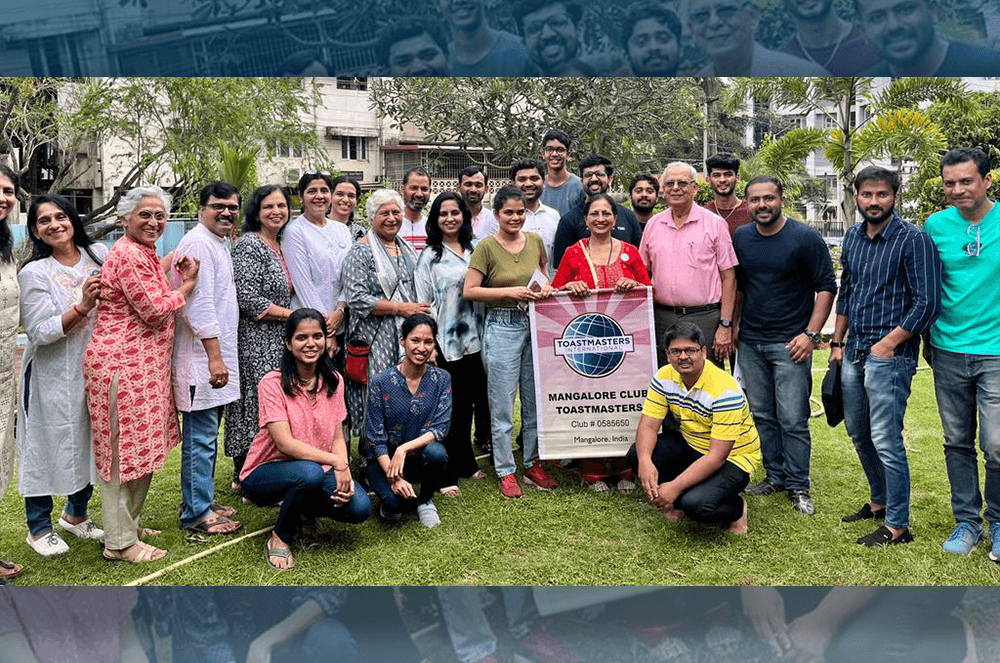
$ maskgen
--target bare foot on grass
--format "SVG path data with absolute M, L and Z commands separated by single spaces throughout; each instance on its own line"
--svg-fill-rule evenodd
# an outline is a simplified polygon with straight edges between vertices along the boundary
M 736 534 L 746 534 L 748 530 L 748 509 L 746 501 L 741 498 L 743 505 L 743 511 L 741 517 L 728 525 L 727 530 Z

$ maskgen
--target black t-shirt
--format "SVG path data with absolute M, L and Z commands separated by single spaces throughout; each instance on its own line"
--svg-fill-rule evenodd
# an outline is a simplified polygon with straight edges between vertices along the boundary
M 944 60 L 936 72 L 928 75 L 937 76 L 1000 76 L 1000 52 L 972 43 L 956 41 L 950 43 Z M 888 62 L 883 59 L 865 72 L 865 76 L 894 76 Z
M 792 219 L 786 219 L 785 225 L 777 234 L 765 237 L 759 233 L 755 223 L 742 226 L 736 230 L 733 242 L 739 265 L 736 269 L 740 291 L 745 293 L 740 326 L 740 339 L 755 343 L 786 343 L 806 329 L 813 310 L 815 293 L 822 291 L 837 292 L 836 279 L 829 251 L 817 230 Z

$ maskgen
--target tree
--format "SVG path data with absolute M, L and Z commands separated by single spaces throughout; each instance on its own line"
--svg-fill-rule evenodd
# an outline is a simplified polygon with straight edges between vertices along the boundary
M 298 79 L 225 78 L 126 79 L 2 79 L 0 83 L 0 150 L 8 154 L 16 170 L 28 175 L 42 156 L 52 162 L 42 191 L 37 188 L 28 193 L 59 192 L 79 182 L 85 171 L 77 166 L 79 152 L 88 144 L 101 145 L 104 177 L 115 176 L 112 194 L 83 219 L 88 225 L 110 217 L 121 195 L 140 183 L 156 183 L 179 193 L 178 206 L 188 207 L 200 186 L 217 177 L 220 165 L 219 142 L 249 150 L 263 150 L 269 160 L 274 145 L 298 145 L 317 162 L 323 159 L 315 129 L 308 121 L 308 110 L 318 99 L 315 90 Z
M 701 160 L 702 107 L 704 96 L 696 79 L 553 78 L 491 79 L 435 79 L 397 78 L 376 80 L 370 87 L 374 108 L 398 129 L 409 123 L 425 133 L 428 142 L 455 142 L 472 160 L 485 166 L 504 167 L 514 158 L 539 155 L 541 136 L 547 128 L 560 128 L 574 137 L 573 154 L 580 156 L 595 152 L 608 156 L 623 175 L 616 178 L 620 182 L 638 170 L 658 170 L 668 159 Z
M 920 78 L 898 79 L 879 89 L 872 78 L 832 78 L 735 78 L 728 91 L 727 108 L 734 109 L 745 107 L 749 101 L 792 112 L 805 113 L 813 111 L 826 120 L 826 137 L 822 146 L 825 155 L 837 172 L 841 194 L 839 218 L 847 226 L 856 218 L 852 183 L 859 165 L 864 161 L 884 157 L 921 162 L 941 150 L 944 142 L 940 132 L 919 108 L 920 102 L 947 99 L 958 107 L 969 107 L 966 85 L 958 78 Z

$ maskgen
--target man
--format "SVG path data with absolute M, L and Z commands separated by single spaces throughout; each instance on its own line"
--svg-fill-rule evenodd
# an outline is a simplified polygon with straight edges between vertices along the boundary
M 693 202 L 698 186 L 697 173 L 691 165 L 681 162 L 673 162 L 666 167 L 661 185 L 669 209 L 652 216 L 643 232 L 639 250 L 650 274 L 654 289 L 654 320 L 657 339 L 657 355 L 661 366 L 666 363 L 666 345 L 662 340 L 667 330 L 681 321 L 693 323 L 700 328 L 708 344 L 708 359 L 719 364 L 733 352 L 732 328 L 736 294 L 735 268 L 737 261 L 727 226 L 721 218 Z
M 867 76 L 994 76 L 1000 69 L 1000 53 L 976 44 L 947 40 L 936 32 L 937 4 L 932 0 L 854 0 L 860 24 L 867 39 L 883 59 L 863 73 Z
M 919 335 L 929 329 L 941 309 L 941 262 L 927 233 L 895 216 L 894 208 L 900 183 L 898 173 L 872 165 L 861 170 L 854 179 L 857 206 L 863 221 L 848 230 L 843 240 L 841 285 L 830 362 L 842 362 L 842 382 L 845 424 L 855 446 L 871 490 L 870 501 L 856 513 L 843 517 L 844 522 L 884 518 L 884 525 L 857 540 L 858 544 L 870 547 L 906 543 L 914 539 L 909 530 L 910 477 L 902 430 L 911 381 L 916 369 Z
M 707 361 L 706 340 L 700 328 L 683 321 L 667 331 L 664 341 L 668 349 L 669 364 L 660 368 L 651 382 L 635 440 L 626 457 L 629 465 L 637 474 L 649 502 L 661 509 L 668 520 L 676 521 L 686 516 L 697 522 L 722 525 L 732 532 L 742 534 L 747 531 L 747 505 L 739 493 L 748 484 L 750 475 L 760 463 L 760 448 L 757 432 L 742 390 L 731 375 Z M 670 428 L 658 433 L 668 413 L 679 423 L 679 431 Z
M 659 199 L 659 181 L 649 172 L 640 172 L 635 175 L 629 185 L 629 190 L 632 207 L 641 229 L 645 229 L 647 223 L 652 216 Z
M 548 168 L 545 181 L 545 186 L 541 202 L 557 210 L 561 216 L 565 214 L 576 205 L 583 193 L 583 186 L 580 178 L 566 169 L 566 165 L 569 159 L 572 141 L 568 134 L 558 129 L 550 129 L 544 134 L 542 142 L 542 157 Z
M 737 229 L 733 242 L 739 265 L 737 270 L 744 303 L 740 326 L 738 361 L 748 399 L 760 437 L 765 479 L 744 492 L 749 495 L 768 495 L 785 489 L 795 511 L 812 516 L 816 509 L 810 495 L 810 398 L 812 391 L 811 359 L 814 349 L 821 340 L 820 332 L 831 311 L 837 286 L 830 253 L 817 230 L 783 215 L 783 187 L 778 179 L 763 176 L 752 179 L 746 186 L 746 200 L 755 223 Z
M 657 4 L 643 4 L 630 9 L 622 27 L 621 40 L 621 47 L 626 54 L 633 74 L 642 77 L 675 77 L 680 61 L 682 36 L 682 27 L 680 21 L 673 11 Z
M 494 217 L 491 209 L 484 207 L 483 203 L 488 190 L 488 177 L 486 173 L 480 166 L 473 165 L 465 168 L 460 172 L 458 180 L 458 191 L 464 199 L 472 214 L 472 226 L 474 237 L 481 239 L 486 237 L 493 232 L 489 229 L 493 223 Z
M 567 248 L 581 239 L 589 237 L 589 231 L 585 224 L 583 211 L 587 197 L 600 193 L 607 193 L 614 182 L 614 169 L 610 160 L 602 155 L 594 154 L 582 159 L 579 165 L 581 180 L 583 184 L 585 196 L 581 196 L 573 207 L 560 218 L 553 247 L 552 259 L 553 267 L 557 266 Z M 616 204 L 617 214 L 616 224 L 612 232 L 613 237 L 636 246 L 642 237 L 642 231 L 632 211 L 620 204 Z
M 723 218 L 729 227 L 730 237 L 734 236 L 737 228 L 752 223 L 754 220 L 748 207 L 746 201 L 740 200 L 736 194 L 736 188 L 739 181 L 739 171 L 740 161 L 735 155 L 727 153 L 720 153 L 708 158 L 706 164 L 708 171 L 708 182 L 713 191 L 713 200 L 705 205 L 705 209 Z
M 420 76 L 433 77 L 448 76 L 447 45 L 439 27 L 427 21 L 414 17 L 409 17 L 389 24 L 378 35 L 378 61 L 387 70 L 390 77 L 415 77 Z
M 943 547 L 948 552 L 967 555 L 983 537 L 981 513 L 985 496 L 985 516 L 992 540 L 991 561 L 1000 562 L 1000 333 L 1000 301 L 996 295 L 1000 276 L 1000 207 L 986 196 L 992 182 L 989 157 L 979 148 L 957 148 L 945 153 L 940 163 L 946 198 L 953 206 L 929 217 L 924 226 L 942 259 L 944 276 L 941 315 L 931 329 L 932 363 L 937 401 L 945 437 L 944 454 L 951 491 L 951 506 L 957 525 Z M 976 447 L 977 413 L 979 422 L 979 442 L 985 461 L 985 492 L 980 494 Z
M 417 166 L 410 169 L 404 174 L 401 191 L 404 202 L 403 219 L 399 236 L 409 242 L 419 254 L 426 245 L 426 221 L 423 217 L 422 212 L 430 199 L 430 174 L 422 167 Z
M 485 77 L 490 76 L 517 76 L 532 75 L 534 71 L 529 53 L 522 42 L 514 35 L 508 32 L 491 28 L 488 24 L 485 15 L 484 0 L 439 0 L 440 8 L 449 26 L 451 34 L 450 50 L 448 60 L 451 73 L 455 76 Z
M 214 501 L 214 476 L 219 428 L 225 405 L 240 398 L 239 373 L 237 359 L 237 330 L 239 315 L 228 236 L 233 230 L 239 215 L 241 196 L 233 184 L 214 182 L 202 188 L 200 195 L 199 224 L 183 237 L 175 249 L 175 255 L 197 258 L 201 264 L 196 287 L 183 309 L 179 312 L 173 360 L 173 389 L 177 409 L 183 412 L 181 474 L 182 504 L 180 518 L 182 528 L 208 535 L 232 533 L 239 529 L 240 524 L 228 518 L 237 512 L 231 507 L 223 507 Z
M 709 62 L 697 75 L 706 76 L 829 76 L 828 72 L 816 64 L 762 47 L 753 40 L 761 14 L 761 8 L 752 0 L 690 0 L 688 7 L 688 24 L 699 48 Z
M 866 39 L 860 25 L 841 19 L 834 9 L 832 0 L 784 0 L 784 6 L 791 15 L 796 27 L 795 35 L 777 50 L 783 53 L 807 60 L 825 69 L 835 76 L 855 76 L 873 66 L 879 59 L 878 54 Z
M 578 58 L 584 36 L 583 7 L 574 0 L 520 0 L 513 8 L 513 15 L 518 18 L 525 44 L 540 74 L 546 76 L 596 76 L 597 72 L 594 67 Z
M 558 212 L 554 209 L 541 203 L 540 198 L 544 188 L 544 180 L 546 169 L 544 162 L 536 159 L 520 159 L 510 167 L 511 182 L 524 193 L 526 198 L 526 219 L 521 231 L 536 233 L 541 237 L 548 257 L 548 275 L 550 279 L 556 274 L 553 264 L 553 244 L 560 219 Z M 494 218 L 490 235 L 500 228 Z

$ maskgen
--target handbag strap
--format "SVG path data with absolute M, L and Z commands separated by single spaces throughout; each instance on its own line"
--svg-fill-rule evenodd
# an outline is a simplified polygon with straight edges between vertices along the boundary
M 578 243 L 590 269 L 594 282 L 594 287 L 599 289 L 600 285 L 597 275 L 596 269 L 590 257 L 588 247 L 584 244 L 585 240 L 581 239 Z
M 378 316 L 381 318 L 377 324 L 371 340 L 369 343 L 369 346 L 373 345 L 382 324 L 387 317 L 389 317 L 388 315 Z M 388 301 L 391 301 L 395 294 L 398 289 L 401 278 L 398 281 L 391 294 Z

